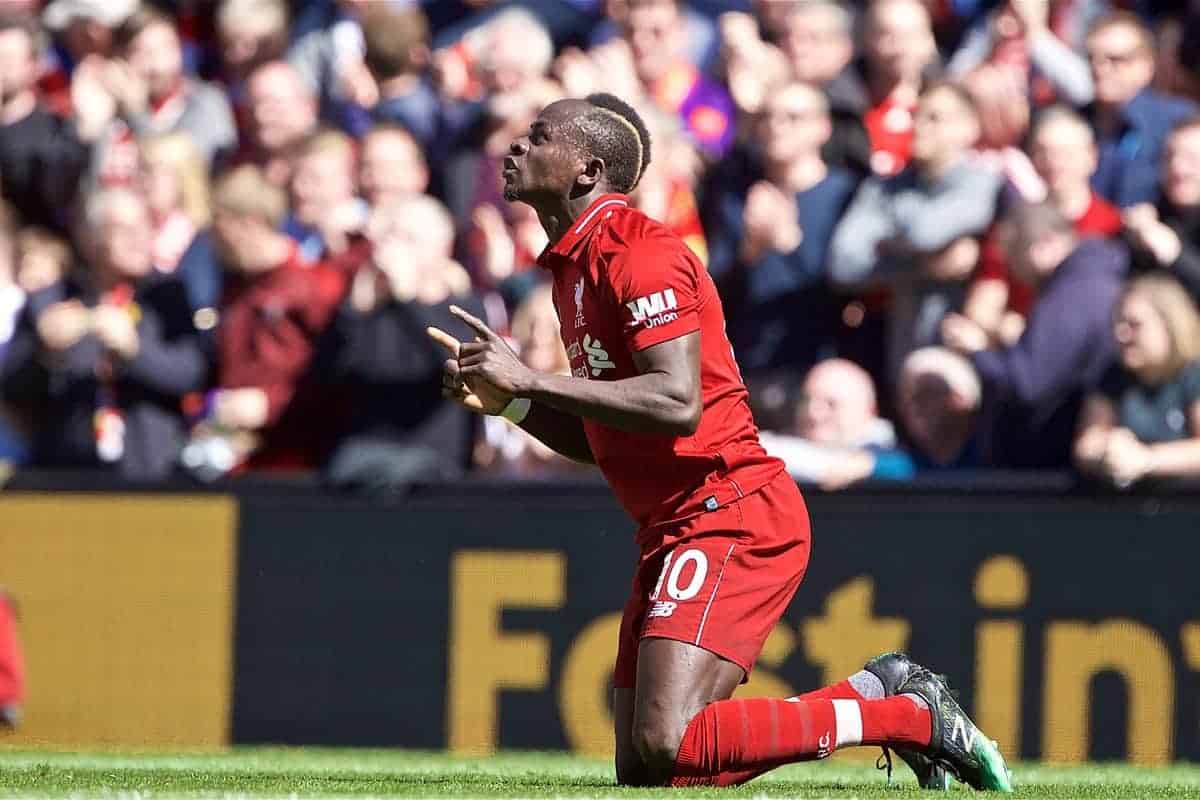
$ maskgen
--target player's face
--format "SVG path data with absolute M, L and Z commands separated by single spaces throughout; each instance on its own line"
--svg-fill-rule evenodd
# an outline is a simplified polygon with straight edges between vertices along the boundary
M 567 129 L 573 114 L 578 110 L 573 101 L 560 101 L 549 106 L 534 120 L 527 134 L 513 141 L 502 163 L 503 192 L 506 200 L 524 202 L 535 206 L 540 200 L 568 197 L 585 165 L 577 150 L 567 134 Z

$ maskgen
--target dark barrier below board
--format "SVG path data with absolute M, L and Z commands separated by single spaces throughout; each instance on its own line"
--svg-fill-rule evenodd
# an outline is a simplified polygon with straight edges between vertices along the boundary
M 496 748 L 571 748 L 600 754 L 611 748 L 607 697 L 617 618 L 627 593 L 635 554 L 631 525 L 602 487 L 437 487 L 388 504 L 283 492 L 244 494 L 240 499 L 232 741 L 236 742 L 427 747 L 483 752 Z M 1061 761 L 1126 758 L 1143 764 L 1200 757 L 1200 597 L 1194 572 L 1200 559 L 1200 498 L 1193 495 L 1118 497 L 1010 489 L 975 493 L 927 489 L 904 494 L 870 491 L 809 497 L 815 543 L 810 571 L 786 617 L 771 636 L 747 694 L 787 694 L 841 679 L 877 652 L 898 647 L 951 676 L 976 719 L 1010 754 Z

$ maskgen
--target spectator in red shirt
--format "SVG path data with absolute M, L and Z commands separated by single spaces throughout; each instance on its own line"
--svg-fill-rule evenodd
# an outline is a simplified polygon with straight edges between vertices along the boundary
M 930 16 L 925 4 L 919 0 L 875 0 L 868 9 L 864 21 L 864 80 L 868 99 L 863 119 L 871 142 L 871 167 L 875 173 L 885 176 L 895 175 L 904 168 L 910 158 L 916 108 L 926 73 L 937 63 L 938 57 Z
M 1044 112 L 1039 116 L 1031 132 L 1030 153 L 1036 172 L 1044 182 L 1044 198 L 1061 211 L 1072 223 L 1077 235 L 1111 237 L 1120 233 L 1122 223 L 1119 211 L 1092 190 L 1089 179 L 1097 163 L 1096 145 L 1090 127 L 1082 117 L 1065 107 L 1055 107 Z M 1005 346 L 1015 343 L 1023 331 L 1034 297 L 1033 288 L 1012 274 L 1008 257 L 1000 243 L 1000 238 L 994 227 L 983 243 L 980 266 L 966 299 L 963 313 L 966 319 L 981 327 L 995 343 Z M 966 324 L 960 315 L 952 315 L 946 325 L 959 326 Z
M 314 340 L 324 329 L 342 293 L 342 278 L 335 271 L 304 265 L 292 240 L 280 230 L 286 210 L 285 192 L 272 184 L 259 168 L 244 165 L 218 180 L 214 193 L 214 244 L 226 273 L 218 334 L 218 386 L 209 403 L 213 421 L 223 429 L 252 434 L 257 441 L 248 462 L 250 467 L 282 469 L 314 467 L 322 457 L 326 434 L 317 421 L 326 418 L 319 394 L 304 384 L 314 348 Z

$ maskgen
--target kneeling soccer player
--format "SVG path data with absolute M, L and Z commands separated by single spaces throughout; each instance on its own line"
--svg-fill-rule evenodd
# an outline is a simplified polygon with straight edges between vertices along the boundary
M 947 770 L 975 788 L 1010 790 L 1008 771 L 995 744 L 982 735 L 957 704 L 942 679 L 898 654 L 882 655 L 843 683 L 793 698 L 730 699 L 803 579 L 810 553 L 809 521 L 803 499 L 781 463 L 761 448 L 712 279 L 684 242 L 631 206 L 628 197 L 650 160 L 650 137 L 635 110 L 609 94 L 548 105 L 503 160 L 505 199 L 526 203 L 536 211 L 551 241 L 538 262 L 551 273 L 571 377 L 530 370 L 485 323 L 459 309 L 451 309 L 475 332 L 475 341 L 461 342 L 441 330 L 429 331 L 453 356 L 445 363 L 444 393 L 480 413 L 501 414 L 566 457 L 599 465 L 624 508 L 637 522 L 641 555 L 622 622 L 615 669 L 616 768 L 618 783 L 637 785 L 732 785 L 788 762 L 824 758 L 838 748 L 865 745 L 895 748 L 925 786 L 945 788 Z

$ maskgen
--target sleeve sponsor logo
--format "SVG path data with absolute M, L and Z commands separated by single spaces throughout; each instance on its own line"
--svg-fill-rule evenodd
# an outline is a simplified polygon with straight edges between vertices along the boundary
M 673 289 L 668 289 L 653 293 L 635 300 L 626 304 L 633 317 L 633 324 L 638 325 L 645 325 L 648 329 L 669 323 L 678 319 L 677 309 L 678 305 L 676 296 Z

